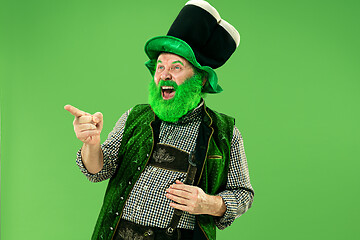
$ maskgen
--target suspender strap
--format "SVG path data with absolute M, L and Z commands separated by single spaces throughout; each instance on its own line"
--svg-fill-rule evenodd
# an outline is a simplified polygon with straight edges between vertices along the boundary
M 189 164 L 185 181 L 184 180 L 184 184 L 191 185 L 193 185 L 197 169 L 195 162 L 195 155 L 192 153 L 190 153 L 189 158 Z M 173 216 L 170 222 L 169 226 L 166 231 L 167 234 L 172 235 L 178 224 L 181 217 L 183 213 L 183 211 L 175 208 Z

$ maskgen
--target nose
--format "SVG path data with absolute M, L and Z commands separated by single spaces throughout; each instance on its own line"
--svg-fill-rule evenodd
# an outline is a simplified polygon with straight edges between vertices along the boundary
M 168 72 L 170 71 L 166 69 L 162 72 L 161 76 L 161 80 L 172 80 L 172 76 L 170 72 Z

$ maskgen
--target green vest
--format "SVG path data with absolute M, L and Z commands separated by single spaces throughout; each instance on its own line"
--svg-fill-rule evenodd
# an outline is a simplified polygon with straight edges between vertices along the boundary
M 131 111 L 127 119 L 119 152 L 118 167 L 115 173 L 110 180 L 106 191 L 103 203 L 94 231 L 92 238 L 93 240 L 102 239 L 112 239 L 121 216 L 126 201 L 135 183 L 144 169 L 151 156 L 154 146 L 158 140 L 161 122 L 156 116 L 149 105 L 136 105 Z M 198 170 L 195 179 L 194 184 L 200 187 L 208 194 L 215 195 L 225 189 L 230 155 L 231 140 L 233 135 L 234 119 L 223 114 L 218 113 L 211 110 L 204 105 L 202 113 L 203 120 L 200 125 L 195 152 L 196 162 Z M 213 216 L 207 215 L 196 215 L 196 223 L 194 231 L 194 239 L 216 239 L 216 230 Z

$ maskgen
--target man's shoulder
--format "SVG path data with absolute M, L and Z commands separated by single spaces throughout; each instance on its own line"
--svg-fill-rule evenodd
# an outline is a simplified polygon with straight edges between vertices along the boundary
M 150 105 L 148 104 L 139 104 L 135 105 L 135 106 L 131 108 L 130 115 L 138 114 L 142 114 L 146 112 L 152 112 L 152 109 Z
M 128 120 L 133 120 L 131 121 L 137 120 L 144 121 L 145 118 L 153 119 L 155 116 L 153 111 L 150 105 L 148 104 L 138 104 L 134 106 L 129 113 Z
M 132 110 L 136 109 L 134 110 L 145 110 L 151 108 L 149 104 L 139 104 L 135 105 L 132 109 Z
M 218 121 L 225 122 L 229 122 L 234 123 L 235 121 L 234 117 L 228 115 L 223 113 L 221 113 L 206 106 L 205 110 L 210 116 L 213 120 Z

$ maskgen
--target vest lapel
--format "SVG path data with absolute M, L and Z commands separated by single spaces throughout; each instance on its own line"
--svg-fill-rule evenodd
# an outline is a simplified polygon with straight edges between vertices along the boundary
M 212 120 L 207 112 L 204 104 L 202 112 L 202 119 L 203 119 L 199 127 L 198 137 L 197 138 L 195 150 L 196 164 L 198 170 L 197 171 L 194 182 L 194 185 L 198 186 L 200 182 L 202 174 L 204 169 L 204 165 L 206 164 L 206 160 L 209 144 L 209 142 L 214 131 L 215 130 L 211 127 L 212 123 Z

